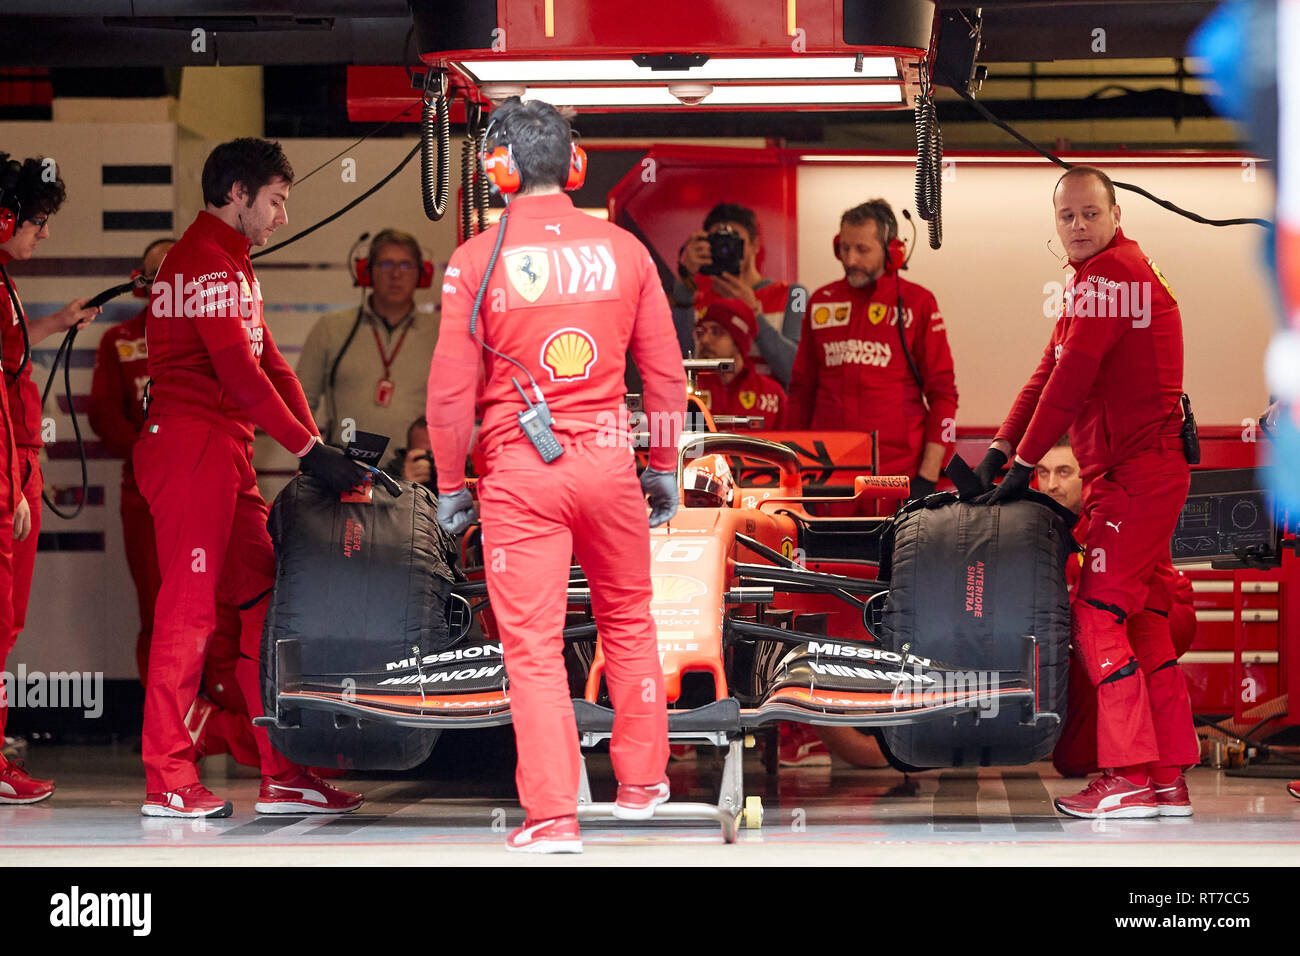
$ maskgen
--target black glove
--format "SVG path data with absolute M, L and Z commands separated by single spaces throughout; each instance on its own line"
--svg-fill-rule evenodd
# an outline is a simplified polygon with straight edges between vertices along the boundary
M 679 499 L 677 480 L 675 472 L 663 472 L 647 467 L 642 473 L 640 478 L 641 488 L 648 499 L 651 509 L 648 525 L 653 528 L 670 521 L 678 509 Z
M 1001 483 L 990 491 L 974 499 L 976 503 L 990 505 L 1000 504 L 1023 497 L 1029 487 L 1034 471 L 1030 466 L 1015 462 Z
M 316 442 L 306 455 L 300 457 L 300 468 L 303 473 L 313 476 L 333 494 L 342 494 L 363 483 L 368 473 L 364 466 L 347 456 L 338 449 Z
M 441 495 L 437 499 L 437 522 L 442 529 L 450 534 L 459 535 L 477 519 L 471 494 L 467 487 L 455 492 Z
M 914 500 L 927 497 L 935 492 L 936 482 L 926 479 L 919 475 L 911 479 L 909 489 L 909 496 L 907 500 Z
M 994 478 L 998 475 L 1007 462 L 1007 456 L 995 447 L 990 447 L 982 460 L 972 471 L 986 490 L 992 487 Z

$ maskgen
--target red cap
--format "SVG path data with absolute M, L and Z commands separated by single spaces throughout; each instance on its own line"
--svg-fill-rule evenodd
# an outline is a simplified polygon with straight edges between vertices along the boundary
M 715 322 L 727 330 L 733 339 L 742 357 L 748 357 L 751 353 L 753 342 L 758 333 L 757 320 L 753 312 L 747 304 L 737 299 L 721 299 L 713 302 L 697 320 L 696 327 L 705 322 Z

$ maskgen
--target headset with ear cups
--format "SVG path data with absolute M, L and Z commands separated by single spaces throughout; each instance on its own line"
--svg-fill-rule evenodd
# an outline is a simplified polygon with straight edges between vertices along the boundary
M 514 159 L 512 147 L 508 145 L 494 145 L 491 150 L 480 154 L 480 160 L 489 182 L 502 194 L 512 194 L 518 192 L 522 185 L 522 175 Z M 571 132 L 573 136 L 568 170 L 563 189 L 568 192 L 580 189 L 584 183 L 587 167 L 587 153 L 578 143 L 577 134 Z M 490 118 L 484 137 L 485 144 L 491 139 L 496 119 L 495 115 Z
M 17 189 L 21 175 L 22 164 L 9 158 L 0 167 L 0 243 L 7 242 L 16 232 L 21 214 L 21 205 L 17 195 Z
M 905 266 L 907 258 L 905 244 L 898 236 L 897 221 L 890 210 L 888 217 L 887 238 L 885 246 L 885 252 L 884 273 L 888 275 L 896 274 Z M 835 258 L 840 259 L 840 245 L 838 231 L 832 239 Z

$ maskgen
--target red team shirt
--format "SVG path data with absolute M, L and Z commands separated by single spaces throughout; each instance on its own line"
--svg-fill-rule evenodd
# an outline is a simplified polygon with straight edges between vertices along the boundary
M 763 314 L 780 316 L 784 319 L 789 301 L 791 285 L 785 282 L 773 280 L 753 290 Z M 693 299 L 693 305 L 697 319 L 704 314 L 708 307 L 723 298 L 712 289 L 712 277 L 701 273 L 694 277 L 696 289 Z M 769 373 L 770 369 L 760 352 L 756 336 L 746 359 L 747 363 L 765 376 Z M 762 315 L 755 315 L 759 324 L 768 322 Z M 783 331 L 780 321 L 775 327 L 778 332 Z
M 18 318 L 7 290 L 0 289 L 0 362 L 4 369 L 6 388 L 0 390 L 0 451 L 3 474 L 8 476 L 9 488 L 5 498 L 10 514 L 16 507 L 22 484 L 16 445 L 16 438 L 34 435 L 39 447 L 40 438 L 39 421 L 39 393 L 34 407 L 30 404 L 23 407 L 36 409 L 36 425 L 33 433 L 30 421 L 25 417 L 21 427 L 13 418 L 11 394 L 24 394 L 24 382 L 35 392 L 35 386 L 30 377 L 30 363 L 16 383 L 10 384 L 8 370 L 17 368 L 22 356 L 22 334 L 18 324 Z M 16 332 L 18 343 L 16 357 L 11 358 L 10 341 Z M 7 265 L 12 257 L 0 249 L 0 266 Z
M 251 265 L 248 240 L 216 217 L 202 210 L 180 240 L 168 251 L 153 286 L 149 318 L 146 325 L 148 372 L 153 380 L 151 413 L 170 414 L 207 420 L 237 437 L 251 442 L 256 425 L 298 458 L 305 454 L 318 434 L 299 381 L 277 348 L 264 321 L 260 287 Z
M 1036 463 L 1067 429 L 1085 480 L 1107 471 L 1138 451 L 1176 442 L 1183 422 L 1178 406 L 1182 392 L 1183 344 L 1180 309 L 1163 277 L 1138 246 L 1118 229 L 1110 244 L 1089 260 L 1071 263 L 1075 270 L 1064 291 L 1064 308 L 1036 371 L 1015 401 L 996 438 L 1011 443 L 1022 460 Z
M 146 308 L 132 318 L 111 328 L 104 334 L 98 347 L 92 384 L 89 417 L 91 425 L 109 451 L 115 456 L 124 458 L 124 480 L 133 484 L 132 450 L 144 422 L 143 402 L 149 377 L 146 340 Z
M 32 378 L 32 365 L 30 361 L 16 380 L 6 375 L 9 408 L 13 430 L 13 439 L 17 446 L 39 449 L 43 447 L 41 432 L 41 409 L 40 392 Z M 16 315 L 6 293 L 0 295 L 3 302 L 0 306 L 4 311 L 4 321 L 0 322 L 0 346 L 3 352 L 3 364 L 5 369 L 10 371 L 18 369 L 23 357 L 24 345 L 23 334 Z M 6 264 L 9 257 L 3 253 L 4 259 L 0 264 Z
M 954 444 L 953 426 L 958 402 L 953 363 L 942 316 L 932 294 L 925 288 L 892 275 L 857 289 L 843 279 L 820 288 L 811 295 L 795 360 L 783 426 L 790 429 L 879 431 L 879 458 L 882 473 L 915 475 L 924 443 Z M 925 387 L 924 397 L 904 356 L 897 327 L 899 286 L 902 290 L 904 333 Z
M 653 433 L 656 413 L 668 413 L 650 450 L 650 464 L 661 471 L 676 468 L 676 440 L 686 400 L 686 380 L 668 305 L 655 267 L 644 246 L 628 232 L 575 209 L 568 195 L 551 194 L 515 198 L 508 207 L 506 239 L 484 297 L 475 334 L 489 345 L 527 367 L 543 391 L 558 434 L 614 433 L 627 418 L 623 408 L 625 355 L 630 350 L 644 381 L 644 410 L 650 414 Z M 427 416 L 441 493 L 453 492 L 464 486 L 464 461 L 471 437 L 480 360 L 485 368 L 481 400 L 484 414 L 478 442 L 485 454 L 506 441 L 525 440 L 516 416 L 525 407 L 510 378 L 515 377 L 534 400 L 527 378 L 519 368 L 481 348 L 467 328 L 472 306 L 497 235 L 495 226 L 460 246 L 450 259 L 443 284 L 439 338 L 430 372 Z
M 697 392 L 713 415 L 753 416 L 762 415 L 764 429 L 774 429 L 778 427 L 786 393 L 775 380 L 760 374 L 748 364 L 734 377 L 729 385 L 725 385 L 720 375 L 712 373 L 701 373 L 697 380 Z

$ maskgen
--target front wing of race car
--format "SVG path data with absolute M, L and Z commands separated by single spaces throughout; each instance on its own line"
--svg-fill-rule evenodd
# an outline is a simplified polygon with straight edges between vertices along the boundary
M 733 702 L 735 708 L 712 706 L 670 709 L 670 732 L 738 732 L 778 721 L 867 727 L 922 721 L 971 710 L 980 715 L 995 714 L 1003 707 L 1020 706 L 1026 724 L 1038 718 L 1034 638 L 1025 637 L 1022 665 L 1011 671 L 973 669 L 910 654 L 896 654 L 867 641 L 824 637 L 746 621 L 725 619 L 723 646 L 762 641 L 787 643 L 790 649 L 765 679 L 760 694 L 743 707 L 738 697 L 723 697 L 716 703 Z M 480 637 L 464 641 L 451 651 L 383 663 L 370 672 L 329 677 L 299 673 L 293 641 L 280 641 L 276 648 L 277 713 L 282 719 L 296 709 L 320 710 L 406 727 L 446 728 L 495 726 L 510 723 L 510 693 L 499 641 Z M 819 585 L 839 589 L 844 582 L 839 576 L 809 573 L 803 590 Z M 579 709 L 592 721 L 603 710 L 593 690 Z M 581 625 L 567 628 L 569 640 L 591 640 L 593 626 Z M 706 713 L 718 718 L 712 725 L 700 723 Z M 586 593 L 579 587 L 569 592 L 575 601 Z
M 849 576 L 812 570 L 789 557 L 814 535 L 818 520 L 800 507 L 798 460 L 787 448 L 757 439 L 715 435 L 700 438 L 698 452 L 746 453 L 773 463 L 781 482 L 757 508 L 683 508 L 670 524 L 651 532 L 651 603 L 670 708 L 671 734 L 735 734 L 778 721 L 868 727 L 927 721 L 965 711 L 987 716 L 1007 707 L 1020 707 L 1022 724 L 1056 716 L 1039 713 L 1037 649 L 1033 636 L 1023 636 L 1021 659 L 1011 668 L 991 669 L 979 661 L 943 662 L 882 647 L 870 624 L 872 598 L 886 590 L 865 560 Z M 510 690 L 500 643 L 490 626 L 441 652 L 376 663 L 361 674 L 303 674 L 295 641 L 278 641 L 274 648 L 275 709 L 262 721 L 292 728 L 295 710 L 316 710 L 398 726 L 447 729 L 502 725 L 510 722 Z M 580 568 L 571 569 L 568 596 L 571 623 L 564 630 L 565 641 L 592 649 L 585 661 L 585 691 L 575 703 L 581 728 L 601 727 L 612 712 L 602 706 L 604 660 L 590 608 L 590 591 Z M 872 540 L 883 519 L 835 519 L 828 526 L 858 542 Z M 896 496 L 906 493 L 906 479 L 875 479 L 871 494 Z M 701 675 L 711 679 L 712 693 L 706 702 L 683 692 L 685 683 Z M 467 600 L 487 598 L 482 579 L 458 583 L 455 591 Z M 813 600 L 839 607 L 838 616 L 797 613 Z M 801 620 L 833 621 L 833 632 L 798 629 Z M 752 662 L 743 676 L 737 673 L 736 660 Z

